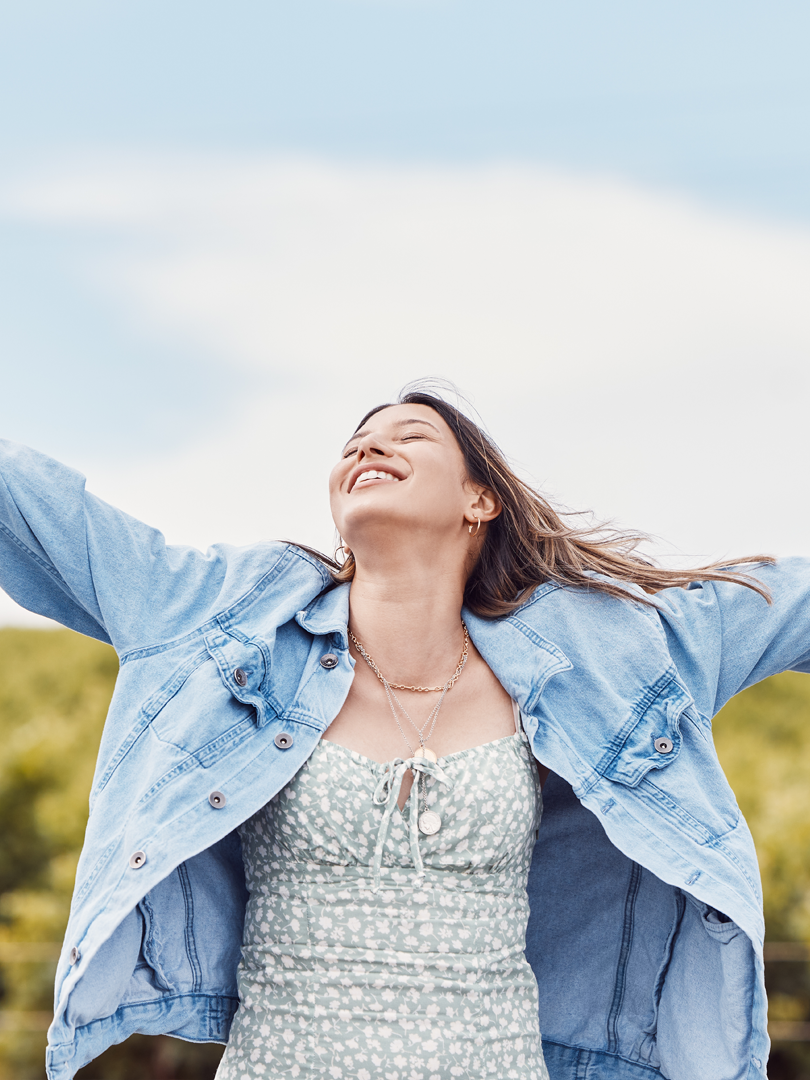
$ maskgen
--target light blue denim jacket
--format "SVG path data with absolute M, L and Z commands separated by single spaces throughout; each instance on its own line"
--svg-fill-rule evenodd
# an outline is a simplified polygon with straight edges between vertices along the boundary
M 346 698 L 354 673 L 347 640 L 348 586 L 334 587 L 324 567 L 295 546 L 271 541 L 247 547 L 214 546 L 206 553 L 166 545 L 160 533 L 86 493 L 81 475 L 31 450 L 0 441 L 0 575 L 4 589 L 22 605 L 115 646 L 122 664 L 99 753 L 88 826 L 55 993 L 55 1018 L 49 1033 L 48 1077 L 66 1080 L 107 1046 L 137 1032 L 173 1034 L 193 1041 L 225 1041 L 237 1002 L 236 980 L 246 895 L 237 829 L 300 769 Z M 544 585 L 513 615 L 492 621 L 464 612 L 474 644 L 521 709 L 536 756 L 552 769 L 529 886 L 532 913 L 526 951 L 538 978 L 544 1048 L 552 1078 L 723 1080 L 764 1077 L 768 1047 L 763 979 L 761 893 L 754 846 L 712 747 L 710 719 L 733 694 L 774 672 L 810 667 L 810 563 L 797 558 L 756 571 L 773 592 L 773 606 L 738 584 L 706 584 L 657 594 L 658 610 L 580 589 Z

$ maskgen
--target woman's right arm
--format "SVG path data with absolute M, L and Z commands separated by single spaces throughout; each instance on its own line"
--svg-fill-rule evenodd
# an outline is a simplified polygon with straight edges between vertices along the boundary
M 120 653 L 155 641 L 159 632 L 164 639 L 185 631 L 204 617 L 210 602 L 220 591 L 226 572 L 226 559 L 217 547 L 205 555 L 191 548 L 169 547 L 161 533 L 86 492 L 83 475 L 27 447 L 0 439 L 0 586 L 19 604 L 85 634 L 113 644 Z

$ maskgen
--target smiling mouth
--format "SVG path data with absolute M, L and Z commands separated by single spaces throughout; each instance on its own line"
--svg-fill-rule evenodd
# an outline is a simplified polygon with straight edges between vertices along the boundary
M 359 475 L 353 486 L 352 490 L 360 486 L 366 486 L 373 481 L 399 482 L 400 478 L 389 473 L 377 470 L 366 470 Z

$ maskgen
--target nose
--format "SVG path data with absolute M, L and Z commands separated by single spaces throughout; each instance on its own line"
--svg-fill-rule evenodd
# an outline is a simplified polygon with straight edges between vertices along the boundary
M 356 461 L 361 461 L 367 458 L 371 458 L 385 456 L 390 453 L 385 447 L 384 443 L 376 434 L 370 433 L 361 439 L 357 446 Z

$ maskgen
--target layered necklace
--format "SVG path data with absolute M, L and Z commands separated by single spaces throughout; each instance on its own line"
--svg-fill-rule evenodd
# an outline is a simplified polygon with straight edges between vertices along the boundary
M 438 759 L 436 753 L 426 745 L 433 733 L 438 715 L 446 695 L 461 675 L 468 658 L 469 636 L 466 624 L 461 620 L 464 637 L 461 656 L 454 672 L 444 685 L 433 687 L 411 686 L 391 683 L 387 680 L 372 657 L 367 652 L 361 643 L 349 629 L 349 635 L 354 646 L 382 684 L 396 725 L 408 749 L 411 758 L 424 759 L 435 763 Z M 421 727 L 415 723 L 395 693 L 396 689 L 422 693 L 440 693 L 440 697 Z M 414 782 L 419 784 L 421 776 L 421 789 L 423 808 L 418 821 L 420 831 L 428 836 L 438 832 L 442 824 L 440 814 L 428 809 L 427 798 L 427 779 L 424 773 L 415 774 Z M 398 716 L 397 708 L 416 733 L 419 743 L 417 748 L 412 747 Z

